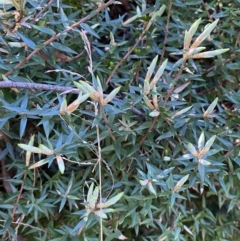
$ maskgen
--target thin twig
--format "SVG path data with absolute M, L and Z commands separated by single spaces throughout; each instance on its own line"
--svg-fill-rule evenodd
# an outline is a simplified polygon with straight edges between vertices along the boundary
M 97 135 L 98 151 L 98 158 L 99 174 L 99 203 L 102 204 L 102 184 L 101 167 L 101 151 L 100 138 L 99 127 L 97 123 L 96 127 Z M 102 219 L 100 216 L 100 241 L 103 241 L 103 226 Z M 98 112 L 98 108 L 96 103 L 95 105 L 95 117 L 97 117 Z M 100 205 L 100 212 L 102 212 L 102 205 Z
M 22 194 L 24 186 L 24 180 L 26 179 L 27 173 L 25 170 L 22 182 L 18 196 L 16 202 L 15 202 L 13 210 L 11 216 L 13 221 L 17 207 L 18 202 L 19 204 L 20 199 L 22 196 Z
M 167 42 L 169 30 L 170 19 L 171 15 L 172 4 L 172 0 L 169 1 L 168 11 L 167 20 L 166 27 L 166 31 L 163 44 L 161 56 L 160 61 L 159 68 L 163 60 L 164 55 Z
M 39 12 L 31 21 L 31 23 L 33 23 L 37 21 L 38 21 L 38 19 L 48 8 L 54 1 L 55 0 L 50 0 L 47 5 L 43 8 L 42 8 L 41 12 L 40 10 Z
M 205 10 L 210 21 L 211 22 L 213 22 L 213 19 L 209 12 L 205 3 L 204 0 L 201 0 L 204 10 Z

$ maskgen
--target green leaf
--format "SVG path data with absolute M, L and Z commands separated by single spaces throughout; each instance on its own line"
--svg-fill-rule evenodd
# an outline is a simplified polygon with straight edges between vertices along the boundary
M 205 160 L 201 158 L 202 159 L 197 160 L 200 161 L 198 162 L 205 166 L 208 166 L 212 164 L 210 162 Z
M 41 153 L 46 155 L 50 155 L 54 154 L 54 151 L 45 146 L 46 145 L 40 144 L 39 147 L 40 148 L 42 152 Z
M 173 133 L 171 131 L 167 131 L 169 132 L 164 133 L 157 138 L 156 141 L 160 141 L 161 140 L 166 139 L 173 136 Z
M 89 204 L 87 205 L 91 208 L 90 209 L 94 210 L 95 206 L 96 205 L 99 193 L 99 188 L 97 185 L 93 191 L 94 186 L 93 182 L 90 187 L 88 192 L 88 196 L 87 200 Z
M 42 153 L 42 150 L 40 148 L 34 147 L 30 145 L 22 144 L 18 144 L 19 147 L 27 151 L 34 153 Z
M 202 132 L 198 140 L 198 150 L 202 150 L 205 144 L 205 139 L 204 132 Z
M 96 91 L 91 85 L 84 81 L 80 80 L 80 83 L 83 88 L 86 92 L 87 93 L 89 93 L 90 94 L 95 92 Z
M 194 23 L 191 27 L 188 32 L 189 32 L 190 37 L 192 38 L 196 31 L 198 27 L 201 22 L 201 18 L 198 19 L 198 20 L 194 22 Z
M 101 82 L 98 76 L 97 77 L 96 79 L 97 83 L 97 89 L 100 95 L 101 94 L 102 95 L 103 94 L 103 90 Z
M 87 33 L 88 33 L 94 36 L 99 39 L 100 38 L 98 34 L 87 24 L 85 23 L 83 23 L 79 25 L 83 28 L 83 29 L 87 31 Z
M 188 143 L 188 145 L 186 147 L 189 152 L 195 156 L 198 156 L 198 153 L 196 149 L 193 145 L 194 144 Z
M 203 185 L 205 177 L 205 165 L 204 165 L 200 163 L 199 165 L 198 163 L 198 170 L 200 178 L 201 184 L 202 185 Z
M 184 51 L 187 51 L 189 48 L 192 38 L 191 33 L 190 35 L 189 31 L 186 30 L 185 32 L 184 41 Z
M 100 217 L 100 218 L 107 219 L 107 215 L 105 214 L 104 210 L 105 209 L 101 210 L 94 211 L 94 214 Z
M 19 36 L 28 47 L 34 50 L 36 48 L 36 44 L 30 39 L 25 36 L 19 32 L 18 33 Z
M 173 192 L 178 192 L 179 190 L 184 184 L 188 179 L 189 178 L 189 174 L 186 175 L 179 180 L 175 186 L 173 190 Z
M 180 58 L 173 66 L 173 68 L 174 68 L 182 64 L 184 60 L 184 58 Z
M 104 100 L 103 103 L 103 105 L 105 105 L 111 101 L 117 94 L 120 90 L 121 88 L 121 86 L 118 87 L 111 91 L 112 92 L 108 95 L 107 96 Z
M 148 184 L 149 180 L 147 179 L 143 180 L 139 180 L 139 181 L 142 186 L 146 186 Z
M 217 20 L 216 20 L 205 28 L 205 30 L 200 34 L 192 45 L 191 48 L 195 48 L 199 46 L 210 34 L 212 31 L 216 26 L 219 20 L 218 18 Z
M 172 117 L 172 119 L 186 112 L 192 108 L 192 106 L 188 106 L 190 107 L 187 107 L 175 113 Z
M 60 50 L 60 51 L 72 54 L 76 54 L 78 53 L 65 45 L 62 44 L 58 42 L 53 42 L 49 45 L 51 45 L 56 49 Z
M 156 196 L 157 194 L 152 184 L 153 183 L 149 181 L 147 185 L 148 185 L 148 188 L 150 192 Z
M 26 128 L 27 122 L 27 116 L 23 116 L 21 117 L 20 126 L 20 138 L 21 140 L 23 136 Z
M 125 26 L 130 23 L 132 22 L 141 16 L 141 14 L 136 14 L 138 15 L 135 15 L 129 18 L 124 22 L 123 23 L 122 25 Z
M 149 80 L 148 82 L 145 78 L 144 82 L 143 95 L 148 95 L 150 91 L 150 87 Z
M 57 33 L 55 31 L 49 28 L 44 27 L 36 25 L 32 25 L 33 28 L 38 30 L 40 32 L 47 34 L 51 36 L 55 35 Z
M 219 55 L 228 51 L 230 49 L 219 49 L 217 50 L 209 51 L 197 54 L 193 54 L 191 57 L 192 59 L 207 58 L 211 58 L 215 56 Z
M 154 85 L 155 86 L 156 85 L 163 73 L 163 72 L 165 69 L 167 65 L 168 61 L 168 59 L 166 59 L 162 64 L 158 70 L 156 74 L 150 84 L 150 88 L 152 89 Z
M 205 155 L 209 150 L 216 138 L 216 134 L 215 136 L 212 136 L 206 143 L 204 147 L 201 151 L 201 155 Z
M 62 8 L 60 8 L 61 20 L 64 27 L 64 28 L 68 28 L 69 26 L 69 22 L 68 18 Z
M 204 113 L 203 116 L 206 117 L 207 117 L 212 113 L 218 102 L 218 97 L 216 98 L 215 99 Z
M 160 112 L 157 110 L 155 110 L 149 113 L 150 118 L 151 117 L 155 117 L 160 115 Z
M 124 194 L 124 192 L 122 192 L 118 194 L 114 197 L 108 200 L 108 201 L 101 204 L 102 203 L 97 204 L 97 207 L 100 208 L 106 208 L 114 204 L 121 199 Z
M 63 174 L 65 170 L 65 165 L 63 160 L 61 156 L 59 155 L 56 156 L 56 157 L 59 170 L 60 170 L 61 174 Z
M 158 60 L 158 55 L 156 55 L 154 59 L 152 61 L 149 67 L 148 66 L 148 70 L 144 81 L 147 82 L 149 82 L 152 75 L 156 66 L 156 64 Z
M 196 54 L 200 52 L 201 52 L 201 51 L 206 49 L 206 47 L 195 47 L 197 48 L 192 48 L 188 51 L 188 55 L 193 55 L 194 56 L 194 54 Z M 193 57 L 191 57 L 191 58 L 195 58 Z
M 41 160 L 29 167 L 29 169 L 34 169 L 38 167 L 42 166 L 48 163 L 50 161 L 47 159 L 43 159 Z

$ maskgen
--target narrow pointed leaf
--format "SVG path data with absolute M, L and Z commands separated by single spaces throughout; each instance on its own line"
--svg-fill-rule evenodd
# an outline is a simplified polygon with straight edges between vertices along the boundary
M 76 87 L 81 91 L 86 94 L 89 93 L 88 89 L 85 88 L 82 84 L 75 81 L 73 82 Z
M 33 41 L 19 32 L 18 33 L 19 37 L 24 41 L 24 44 L 25 42 L 27 46 L 32 49 L 35 49 L 36 45 Z
M 175 192 L 179 191 L 179 190 L 184 184 L 188 179 L 189 175 L 188 173 L 187 175 L 186 175 L 179 180 L 173 190 L 173 192 Z
M 205 166 L 208 166 L 212 164 L 210 162 L 203 159 L 199 159 L 198 162 Z
M 96 205 L 99 193 L 99 188 L 97 185 L 94 190 L 90 199 L 89 206 L 92 208 L 90 209 L 94 209 Z
M 188 143 L 188 145 L 186 147 L 189 152 L 195 156 L 198 156 L 198 153 L 195 147 L 190 143 Z
M 156 92 L 157 90 L 156 91 L 156 86 L 154 86 L 152 90 L 153 94 L 152 92 L 152 96 L 153 104 L 155 109 L 158 109 L 158 97 Z
M 171 167 L 163 171 L 158 175 L 156 177 L 157 179 L 161 179 L 167 176 L 174 168 L 175 167 Z
M 101 204 L 102 203 L 97 204 L 97 207 L 100 208 L 106 208 L 114 204 L 121 199 L 124 193 L 125 192 L 122 192 L 118 194 L 114 197 L 110 199 L 106 202 Z
M 87 93 L 92 93 L 96 91 L 93 87 L 86 82 L 84 81 L 80 81 L 80 84 L 89 92 Z
M 215 135 L 211 137 L 206 143 L 204 147 L 200 152 L 201 157 L 202 156 L 206 154 L 209 150 L 214 142 L 216 138 L 216 135 Z
M 201 51 L 206 49 L 206 47 L 197 47 L 195 48 L 191 48 L 187 53 L 187 55 L 191 55 L 190 56 L 198 53 L 201 52 Z
M 181 65 L 183 63 L 184 59 L 185 58 L 181 58 L 173 65 L 173 69 L 174 68 Z
M 187 107 L 175 113 L 172 117 L 172 119 L 186 112 L 192 108 L 192 106 L 188 106 L 190 107 Z
M 31 152 L 29 151 L 27 151 L 26 154 L 26 166 L 29 166 L 31 156 Z M 32 135 L 28 144 L 28 146 L 32 146 L 34 143 L 34 141 L 35 135 Z
M 186 29 L 184 39 L 184 50 L 187 51 L 188 50 L 192 39 L 190 34 Z
M 160 112 L 157 110 L 155 110 L 149 113 L 150 118 L 151 117 L 155 117 L 160 115 Z
M 136 14 L 138 15 L 135 15 L 132 17 L 128 19 L 124 22 L 123 21 L 122 25 L 125 26 L 130 23 L 142 15 L 140 14 Z
M 192 38 L 196 31 L 201 21 L 201 18 L 200 18 L 196 21 L 195 21 L 189 30 L 190 31 L 188 31 L 191 37 Z
M 41 160 L 29 167 L 29 169 L 34 169 L 38 167 L 42 166 L 48 163 L 50 161 L 46 159 L 43 159 Z
M 94 31 L 92 27 L 85 23 L 83 23 L 79 25 L 83 28 L 83 29 L 87 31 L 87 33 L 88 33 L 94 36 L 99 39 L 100 38 L 96 32 Z
M 145 79 L 146 82 L 149 82 L 152 75 L 156 66 L 156 65 L 158 58 L 158 54 L 153 60 L 148 68 L 148 69 Z
M 190 83 L 191 82 L 186 82 L 186 83 L 180 86 L 175 88 L 173 92 L 177 94 L 182 92 Z
M 88 191 L 87 198 L 87 202 L 89 203 L 93 193 L 94 183 L 91 183 L 91 184 Z
M 103 105 L 105 105 L 111 101 L 117 94 L 121 88 L 121 86 L 120 86 L 116 88 L 112 91 L 111 92 L 104 100 L 103 103 Z
M 219 20 L 218 18 L 217 20 L 216 20 L 207 27 L 206 28 L 199 36 L 192 45 L 191 48 L 193 48 L 197 47 L 209 36 L 212 31 L 216 26 Z
M 142 186 L 143 186 L 147 185 L 148 181 L 147 179 L 145 180 L 141 180 L 139 181 Z
M 190 234 L 193 235 L 193 234 L 189 228 L 187 226 L 183 225 L 184 229 Z
M 148 182 L 148 188 L 150 192 L 156 196 L 156 192 L 152 184 L 152 182 Z
M 84 95 L 79 94 L 78 98 L 74 101 L 68 106 L 67 107 L 67 112 L 70 113 L 74 112 L 79 106 L 79 105 L 87 99 L 90 95 L 89 92 L 88 94 L 84 94 Z
M 198 150 L 202 150 L 204 146 L 205 142 L 205 139 L 204 132 L 202 132 L 198 140 Z
M 42 151 L 40 148 L 34 147 L 30 145 L 22 144 L 18 144 L 19 147 L 27 151 L 34 153 L 40 153 L 41 155 Z
M 60 111 L 60 115 L 65 115 L 67 111 L 67 101 L 65 95 L 64 97 L 61 104 Z
M 163 4 L 161 8 L 153 14 L 151 18 L 146 27 L 146 31 L 151 27 L 152 23 L 154 23 L 157 17 L 160 17 L 163 13 L 166 7 L 167 6 Z
M 228 49 L 220 49 L 212 51 L 205 52 L 197 54 L 192 55 L 191 57 L 192 59 L 207 58 L 211 58 L 213 57 L 221 54 L 228 51 L 230 49 L 226 48 Z
M 145 103 L 149 108 L 153 110 L 154 109 L 156 109 L 154 107 L 151 103 L 149 99 L 145 94 L 143 97 L 143 99 Z
M 212 113 L 218 102 L 218 97 L 216 98 L 215 99 L 210 105 L 206 111 L 204 112 L 203 117 L 207 117 Z
M 163 73 L 163 72 L 165 69 L 167 65 L 168 59 L 166 59 L 162 64 L 158 70 L 156 74 L 150 84 L 150 88 L 152 89 L 156 84 L 159 80 Z
M 65 169 L 65 165 L 63 160 L 61 156 L 59 155 L 56 156 L 56 157 L 59 170 L 61 173 L 62 175 L 64 173 Z
M 98 90 L 99 94 L 103 95 L 103 91 L 101 82 L 98 76 L 97 75 L 97 80 Z
M 47 156 L 50 155 L 54 154 L 54 151 L 45 146 L 46 145 L 40 144 L 39 147 L 40 148 L 42 152 L 40 153 L 47 155 Z
M 99 211 L 94 211 L 94 214 L 101 218 L 106 219 L 107 217 L 107 216 L 104 211 L 105 210 L 97 210 Z
M 145 78 L 144 83 L 143 95 L 148 95 L 150 91 L 150 87 L 149 80 L 148 82 Z

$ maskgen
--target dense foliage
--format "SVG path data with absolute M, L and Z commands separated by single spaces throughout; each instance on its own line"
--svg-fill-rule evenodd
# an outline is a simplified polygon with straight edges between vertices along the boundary
M 239 47 L 240 36 L 239 27 L 240 4 L 238 0 L 205 1 L 159 0 L 154 1 L 126 0 L 114 4 L 91 0 L 86 1 L 20 0 L 0 0 L 0 71 L 2 80 L 0 84 L 0 157 L 1 163 L 0 210 L 0 240 L 60 240 L 83 240 L 87 241 L 104 240 L 154 240 L 163 241 L 192 240 L 231 241 L 238 240 L 240 212 L 240 164 L 239 151 L 240 119 L 238 115 L 240 110 L 239 85 L 240 54 Z

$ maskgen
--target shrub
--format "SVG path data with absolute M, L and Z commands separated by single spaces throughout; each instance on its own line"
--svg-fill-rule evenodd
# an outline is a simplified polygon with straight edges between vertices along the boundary
M 239 140 L 239 46 L 238 1 L 155 1 L 128 1 L 100 3 L 93 0 L 85 1 L 9 1 L 0 1 L 2 11 L 0 15 L 1 46 L 0 69 L 2 80 L 0 86 L 1 170 L 2 183 L 0 197 L 0 231 L 2 240 L 125 240 L 224 240 L 236 240 L 239 233 L 239 181 L 240 177 Z

